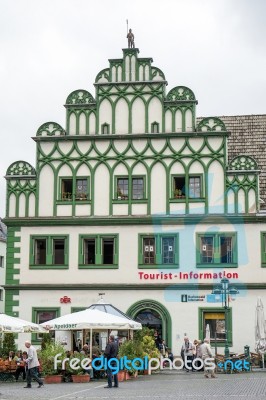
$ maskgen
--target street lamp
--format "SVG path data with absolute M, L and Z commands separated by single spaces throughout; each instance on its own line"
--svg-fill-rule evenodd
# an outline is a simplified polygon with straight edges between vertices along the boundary
M 223 278 L 219 284 L 213 289 L 212 294 L 217 295 L 222 295 L 222 303 L 224 308 L 225 316 L 225 348 L 224 350 L 225 358 L 229 358 L 228 334 L 228 320 L 229 300 L 229 295 L 235 295 L 239 293 L 239 292 L 236 288 L 232 287 L 228 279 L 227 278 Z

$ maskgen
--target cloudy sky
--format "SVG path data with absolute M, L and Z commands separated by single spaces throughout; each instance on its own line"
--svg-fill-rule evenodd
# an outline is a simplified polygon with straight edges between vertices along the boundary
M 5 181 L 3 177 L 9 165 L 16 160 L 25 160 L 35 166 L 35 143 L 31 138 L 43 122 L 54 121 L 65 127 L 65 109 L 63 105 L 69 93 L 77 89 L 86 89 L 94 95 L 93 83 L 98 72 L 108 66 L 108 59 L 122 57 L 122 48 L 127 47 L 126 32 L 126 18 L 135 35 L 135 43 L 140 51 L 139 57 L 153 57 L 153 65 L 162 69 L 168 82 L 168 89 L 178 85 L 185 85 L 193 90 L 198 101 L 197 116 L 264 114 L 266 110 L 265 90 L 266 86 L 266 26 L 265 22 L 266 0 L 78 0 L 0 0 L 0 126 L 1 131 L 0 154 L 0 216 L 5 216 Z

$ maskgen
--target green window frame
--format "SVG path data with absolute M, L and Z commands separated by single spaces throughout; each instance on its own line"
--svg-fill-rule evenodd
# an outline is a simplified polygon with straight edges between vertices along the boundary
M 159 133 L 159 123 L 155 121 L 152 123 L 151 124 L 151 133 Z
M 69 259 L 69 235 L 30 235 L 30 269 L 68 269 Z
M 261 232 L 261 267 L 266 267 L 266 232 Z
M 225 342 L 225 311 L 224 307 L 201 307 L 198 309 L 199 333 L 199 339 L 204 340 L 206 333 L 206 327 L 207 323 L 209 324 L 211 337 L 210 341 L 212 345 L 215 345 L 215 336 L 214 332 L 216 331 L 216 347 L 224 347 L 226 343 Z M 232 336 L 233 338 L 232 329 L 232 309 L 229 307 L 227 310 L 227 316 L 228 346 L 233 346 Z
M 56 318 L 60 317 L 61 310 L 60 307 L 33 307 L 32 310 L 32 321 L 39 324 L 40 323 L 45 322 L 45 317 L 40 320 L 39 315 L 41 313 L 48 313 L 46 321 Z M 32 344 L 41 344 L 42 338 L 43 338 L 43 334 L 35 333 L 33 333 L 31 338 Z M 55 331 L 50 331 L 50 333 L 54 339 L 55 336 Z
M 79 176 L 75 177 L 59 177 L 59 181 L 58 202 L 82 202 L 90 202 L 90 177 L 86 176 Z
M 185 200 L 194 201 L 202 201 L 204 198 L 204 194 L 203 187 L 204 189 L 203 180 L 203 174 L 190 174 L 188 175 L 184 174 L 176 174 L 171 176 L 171 198 L 177 201 L 187 201 Z
M 118 269 L 118 260 L 119 238 L 118 234 L 101 234 L 97 235 L 79 235 L 79 269 Z
M 237 232 L 221 232 L 217 233 L 209 232 L 203 233 L 196 233 L 196 259 L 197 267 L 211 268 L 216 267 L 230 268 L 232 267 L 234 268 L 238 266 L 237 248 Z
M 164 269 L 171 269 L 179 267 L 179 234 L 168 233 L 162 234 L 146 233 L 148 234 L 139 234 L 138 239 L 138 268 L 145 269 L 159 268 Z
M 142 175 L 134 175 L 132 176 L 115 176 L 114 195 L 114 200 L 124 201 L 128 202 L 129 200 L 133 202 L 146 201 L 146 177 Z

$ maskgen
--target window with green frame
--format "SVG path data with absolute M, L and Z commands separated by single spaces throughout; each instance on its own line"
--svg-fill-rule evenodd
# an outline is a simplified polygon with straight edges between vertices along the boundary
M 200 199 L 204 197 L 203 194 L 203 178 L 202 174 L 200 175 L 194 175 L 190 174 L 192 175 L 173 175 L 172 178 L 172 197 L 178 199 Z
M 266 267 L 266 232 L 261 232 L 261 265 L 262 267 Z
M 237 267 L 237 235 L 235 232 L 231 233 L 216 233 L 209 232 L 205 233 L 196 233 L 196 244 L 197 242 L 196 250 L 197 254 L 196 255 L 197 266 L 204 267 L 212 267 L 216 266 Z
M 178 235 L 169 233 L 170 234 L 161 234 L 157 235 L 151 234 L 139 234 L 139 258 L 138 260 L 139 268 L 158 268 L 160 265 L 160 268 L 178 268 L 179 259 L 178 254 L 179 250 L 178 241 Z
M 115 179 L 115 199 L 120 200 L 126 200 L 130 199 L 135 200 L 141 200 L 145 199 L 145 177 L 143 176 L 134 176 L 130 177 L 126 176 L 116 176 Z
M 118 268 L 118 250 L 119 246 L 118 241 L 118 235 L 79 235 L 79 268 Z
M 62 201 L 84 201 L 89 200 L 89 177 L 60 177 L 59 191 L 59 199 Z
M 199 308 L 198 313 L 199 311 L 199 339 L 203 341 L 206 336 L 206 328 L 209 324 L 210 334 L 210 339 L 212 344 L 216 343 L 218 347 L 223 347 L 225 344 L 225 311 L 223 307 L 212 307 L 210 308 Z M 227 312 L 227 317 L 228 339 L 228 345 L 232 347 L 232 309 L 228 307 Z
M 68 235 L 60 236 L 62 235 L 45 236 L 47 235 L 35 235 L 30 237 L 30 268 L 33 269 L 59 269 L 64 269 L 68 268 Z
M 51 307 L 43 308 L 37 307 L 39 308 L 32 308 L 32 321 L 35 323 L 40 324 L 60 316 L 60 308 L 56 307 Z M 35 344 L 40 344 L 41 341 L 44 335 L 35 333 L 33 334 L 32 335 L 32 343 Z M 50 331 L 50 333 L 53 338 L 55 337 L 55 333 L 54 331 Z

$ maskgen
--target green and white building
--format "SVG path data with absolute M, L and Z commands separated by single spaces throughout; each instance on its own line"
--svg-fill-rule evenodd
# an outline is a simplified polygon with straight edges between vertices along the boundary
M 95 96 L 85 90 L 74 90 L 66 99 L 66 127 L 54 122 L 47 122 L 41 125 L 35 135 L 37 161 L 35 166 L 20 160 L 11 164 L 6 173 L 7 187 L 7 214 L 4 222 L 8 225 L 6 292 L 6 312 L 34 322 L 40 322 L 84 308 L 97 301 L 99 292 L 104 292 L 108 301 L 133 317 L 156 328 L 175 354 L 179 354 L 183 336 L 187 334 L 191 339 L 204 338 L 206 327 L 209 323 L 212 338 L 216 335 L 219 352 L 223 352 L 225 336 L 224 310 L 220 298 L 211 294 L 214 286 L 226 277 L 241 292 L 229 303 L 228 322 L 228 341 L 232 351 L 242 352 L 245 344 L 254 349 L 254 330 L 255 308 L 258 295 L 266 302 L 266 214 L 260 211 L 261 198 L 259 184 L 261 166 L 256 162 L 256 154 L 234 150 L 235 156 L 230 158 L 230 133 L 221 117 L 196 118 L 197 100 L 192 90 L 184 86 L 178 86 L 168 89 L 164 73 L 153 65 L 152 58 L 140 58 L 138 48 L 123 49 L 122 58 L 109 60 L 109 66 L 98 73 L 95 80 Z M 32 337 L 34 343 L 39 343 L 37 337 Z

